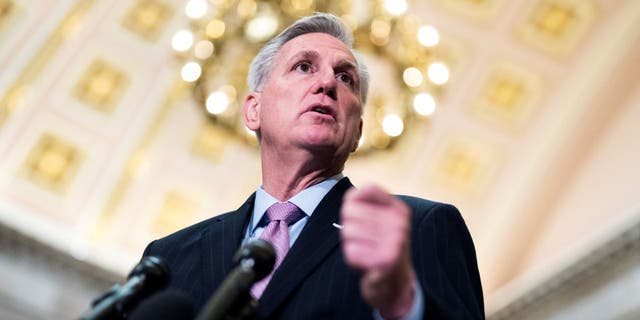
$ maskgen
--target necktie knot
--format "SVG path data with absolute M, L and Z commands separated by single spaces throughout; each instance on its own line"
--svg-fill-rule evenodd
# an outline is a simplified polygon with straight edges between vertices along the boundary
M 279 202 L 274 204 L 267 209 L 266 214 L 270 222 L 277 221 L 283 221 L 286 225 L 290 225 L 296 222 L 302 218 L 304 214 L 294 203 L 288 202 Z

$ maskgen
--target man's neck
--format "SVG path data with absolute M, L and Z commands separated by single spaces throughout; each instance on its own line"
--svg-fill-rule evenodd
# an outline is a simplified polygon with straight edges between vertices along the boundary
M 312 153 L 300 154 L 294 154 L 290 153 L 285 156 L 275 155 L 268 155 L 263 152 L 262 157 L 262 169 L 263 189 L 281 202 L 289 199 L 301 191 L 341 172 L 344 166 L 344 160 L 333 158 L 325 158 Z

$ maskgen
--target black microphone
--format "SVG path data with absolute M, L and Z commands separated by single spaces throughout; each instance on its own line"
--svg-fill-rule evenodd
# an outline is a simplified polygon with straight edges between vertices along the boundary
M 92 309 L 85 313 L 80 319 L 85 320 L 126 319 L 126 314 L 136 306 L 139 301 L 153 293 L 162 289 L 168 285 L 170 278 L 170 272 L 168 267 L 164 261 L 157 257 L 149 256 L 142 259 L 134 268 L 127 277 L 127 282 L 121 286 L 117 284 L 109 291 L 92 302 Z
M 187 296 L 180 291 L 174 290 L 166 290 L 153 295 L 145 301 L 141 302 L 139 306 L 133 311 L 128 319 L 133 320 L 155 320 L 159 319 L 168 320 L 193 320 L 196 314 L 193 305 Z
M 240 248 L 234 257 L 234 263 L 236 266 L 225 279 L 217 290 L 209 300 L 196 320 L 211 320 L 234 319 L 248 318 L 257 306 L 257 301 L 251 297 L 250 290 L 253 284 L 267 276 L 273 269 L 275 262 L 275 252 L 273 246 L 269 243 L 263 240 L 257 239 L 249 242 Z

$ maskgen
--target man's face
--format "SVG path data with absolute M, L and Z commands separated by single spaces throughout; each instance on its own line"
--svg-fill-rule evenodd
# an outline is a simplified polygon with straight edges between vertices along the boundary
M 281 48 L 276 57 L 269 77 L 264 84 L 262 92 L 251 93 L 245 102 L 245 121 L 250 130 L 259 131 L 261 135 L 261 148 L 276 148 L 273 150 L 285 152 L 291 148 L 330 151 L 339 156 L 347 157 L 348 153 L 354 151 L 360 138 L 362 126 L 361 114 L 360 83 L 356 59 L 348 48 L 339 40 L 327 34 L 321 33 L 309 33 L 292 39 Z

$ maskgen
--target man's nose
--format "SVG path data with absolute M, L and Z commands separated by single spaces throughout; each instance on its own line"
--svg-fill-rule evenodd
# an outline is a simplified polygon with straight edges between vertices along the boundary
M 317 87 L 315 88 L 314 93 L 319 94 L 325 94 L 334 100 L 337 100 L 337 81 L 334 73 L 331 69 L 331 71 L 327 71 L 318 73 L 318 80 L 316 84 Z

